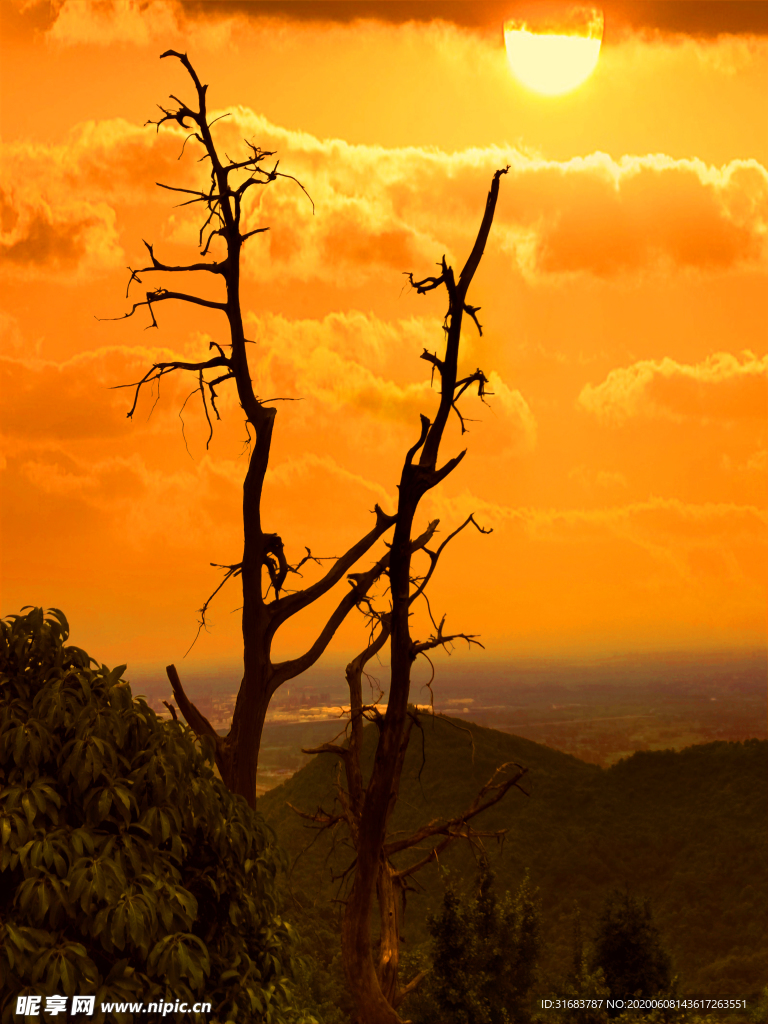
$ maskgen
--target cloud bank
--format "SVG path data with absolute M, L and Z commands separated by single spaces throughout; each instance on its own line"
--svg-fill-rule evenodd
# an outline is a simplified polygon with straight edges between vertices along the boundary
M 282 20 L 295 23 L 347 24 L 364 19 L 397 25 L 415 22 L 442 21 L 465 29 L 497 33 L 507 18 L 537 18 L 542 4 L 528 0 L 487 0 L 483 4 L 466 0 L 354 0 L 240 0 L 223 5 L 215 3 L 182 4 L 176 0 L 104 0 L 100 3 L 81 0 L 55 0 L 49 15 L 48 38 L 66 45 L 121 42 L 145 45 L 162 33 L 166 39 L 171 31 L 192 31 L 201 24 L 216 26 L 239 20 Z M 666 0 L 651 2 L 647 0 L 602 0 L 608 42 L 631 31 L 664 35 L 686 34 L 708 39 L 724 34 L 768 35 L 768 13 L 762 3 L 715 0 L 704 4 Z
M 764 419 L 768 410 L 768 356 L 760 358 L 750 353 L 744 354 L 741 359 L 731 353 L 719 352 L 696 364 L 682 364 L 668 357 L 658 360 L 642 360 L 628 367 L 611 370 L 603 382 L 597 385 L 587 384 L 580 393 L 577 405 L 609 424 L 622 424 L 633 416 L 662 417 L 674 420 L 725 420 Z
M 355 145 L 282 128 L 240 106 L 215 129 L 220 149 L 236 154 L 244 137 L 275 153 L 282 169 L 299 179 L 311 194 L 316 213 L 296 183 L 284 179 L 258 190 L 244 217 L 245 230 L 267 225 L 271 229 L 245 246 L 245 272 L 262 281 L 320 281 L 348 287 L 408 270 L 427 274 L 444 252 L 455 265 L 472 244 L 493 170 L 508 164 L 488 253 L 501 253 L 512 269 L 533 282 L 579 273 L 605 280 L 662 272 L 718 273 L 744 267 L 765 267 L 768 232 L 768 172 L 757 160 L 737 159 L 717 168 L 697 159 L 676 159 L 662 154 L 613 158 L 601 152 L 564 161 L 549 160 L 497 146 L 448 153 L 432 148 Z M 184 135 L 165 126 L 160 133 L 119 120 L 78 126 L 63 145 L 13 143 L 4 149 L 1 244 L 7 271 L 35 275 L 87 273 L 121 264 L 116 224 L 136 204 L 166 199 L 155 186 L 156 180 L 182 187 L 205 187 L 207 179 L 193 159 L 194 142 L 185 160 L 177 161 Z M 175 212 L 159 227 L 159 243 L 194 245 L 200 211 L 195 206 Z

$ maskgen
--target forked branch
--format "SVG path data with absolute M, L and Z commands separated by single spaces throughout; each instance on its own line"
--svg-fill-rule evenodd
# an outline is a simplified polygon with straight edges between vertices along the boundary
M 181 360 L 166 361 L 155 363 L 138 383 L 117 385 L 111 389 L 117 389 L 132 387 L 136 389 L 132 406 L 127 414 L 127 418 L 132 418 L 136 408 L 142 387 L 155 381 L 172 372 L 179 370 L 191 371 L 201 376 L 204 370 L 223 366 L 229 369 L 227 373 L 218 377 L 212 382 L 203 381 L 209 388 L 213 407 L 218 419 L 219 417 L 215 404 L 216 394 L 213 388 L 218 384 L 235 376 L 231 361 L 216 343 L 211 342 L 209 348 L 217 348 L 220 355 L 204 361 L 196 362 L 189 362 Z
M 492 528 L 485 529 L 475 521 L 474 513 L 469 515 L 465 521 L 450 534 L 446 538 L 434 552 L 425 546 L 421 547 L 430 560 L 430 566 L 426 574 L 420 581 L 416 590 L 409 598 L 411 604 L 423 594 L 437 566 L 440 557 L 449 543 L 471 523 L 480 533 L 486 535 L 493 532 Z
M 128 297 L 130 286 L 134 281 L 141 284 L 140 274 L 159 271 L 175 273 L 180 272 L 203 271 L 221 275 L 225 273 L 228 263 L 227 259 L 217 262 L 196 263 L 187 265 L 169 265 L 161 263 L 154 255 L 153 247 L 149 242 L 143 242 L 148 251 L 152 262 L 150 266 L 137 269 L 128 268 L 131 274 L 126 291 L 126 298 Z
M 440 835 L 456 838 L 462 835 L 461 830 L 470 820 L 500 801 L 511 788 L 516 787 L 527 796 L 529 795 L 518 783 L 529 770 L 515 762 L 506 762 L 498 767 L 477 795 L 468 809 L 464 813 L 447 820 L 430 822 L 405 839 L 386 843 L 384 849 L 388 858 L 402 851 L 416 846 L 433 836 Z M 518 770 L 512 777 L 501 782 L 497 782 L 498 777 L 512 765 Z
M 350 611 L 364 600 L 374 583 L 388 570 L 390 555 L 389 550 L 366 572 L 346 574 L 351 588 L 341 600 L 329 618 L 311 647 L 302 656 L 275 665 L 272 680 L 273 689 L 311 667 L 323 653 L 335 633 Z M 270 609 L 274 610 L 273 621 L 276 625 L 283 621 L 287 604 L 315 590 L 312 586 L 306 590 L 281 598 L 270 605 Z M 439 521 L 435 520 L 429 524 L 426 530 L 412 542 L 412 551 L 418 550 L 427 544 L 435 532 Z M 336 563 L 331 572 L 335 572 L 340 562 L 349 557 L 348 553 Z M 330 572 L 323 580 L 327 581 L 332 576 Z M 384 517 L 382 522 L 393 517 Z M 355 555 L 354 562 L 361 556 Z

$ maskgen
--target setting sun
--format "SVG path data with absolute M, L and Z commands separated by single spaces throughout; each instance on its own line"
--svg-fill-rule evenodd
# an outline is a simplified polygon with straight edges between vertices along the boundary
M 526 22 L 507 21 L 504 30 L 506 51 L 510 67 L 516 78 L 527 88 L 546 95 L 559 95 L 570 91 L 584 82 L 594 70 L 599 57 L 603 27 L 603 13 L 590 9 L 585 25 L 574 32 L 570 27 L 565 31 L 537 31 L 530 28 Z

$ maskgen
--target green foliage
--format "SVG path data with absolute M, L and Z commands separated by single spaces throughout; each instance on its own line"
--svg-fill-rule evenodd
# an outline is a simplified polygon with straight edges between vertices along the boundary
M 529 1019 L 528 1004 L 535 979 L 539 948 L 539 914 L 537 898 L 526 875 L 514 896 L 508 893 L 500 900 L 493 891 L 493 874 L 485 867 L 479 875 L 476 896 L 467 900 L 450 887 L 446 890 L 439 913 L 429 916 L 432 966 L 417 1006 L 424 1022 L 438 1020 L 447 1024 L 521 1024 Z M 416 1006 L 409 1004 L 409 1012 L 412 1016 Z
M 606 1001 L 611 992 L 605 982 L 605 976 L 601 967 L 590 967 L 590 957 L 585 949 L 583 934 L 581 909 L 577 902 L 574 907 L 572 963 L 572 970 L 554 985 L 552 990 L 562 994 L 561 999 L 566 1005 L 566 1009 L 558 1008 L 547 1012 L 546 1018 L 552 1024 L 607 1024 L 608 1020 Z M 574 1005 L 568 1005 L 569 1001 L 573 1001 Z
M 473 912 L 477 907 L 470 908 L 453 889 L 447 889 L 440 914 L 429 919 L 430 930 L 433 940 L 433 966 L 428 986 L 441 1015 L 453 1022 L 486 1019 L 486 1009 L 484 1005 L 483 990 L 487 978 L 474 973 L 480 966 L 483 950 L 479 949 Z
M 669 992 L 672 981 L 671 958 L 662 944 L 659 929 L 654 925 L 649 900 L 641 901 L 626 891 L 613 890 L 606 899 L 599 919 L 592 958 L 592 969 L 601 968 L 611 995 L 615 998 L 629 999 L 633 996 L 652 998 Z
M 583 941 L 581 911 L 578 902 L 575 906 L 573 934 L 573 966 L 567 976 L 559 978 L 552 987 L 563 1005 L 549 1008 L 534 1017 L 536 1024 L 611 1024 L 682 1024 L 736 1024 L 745 1020 L 765 1022 L 767 1016 L 759 1016 L 761 1010 L 759 1001 L 753 1000 L 745 1019 L 744 1009 L 706 1013 L 697 1008 L 661 1005 L 646 1007 L 608 1008 L 607 999 L 623 997 L 608 987 L 603 967 L 597 965 L 596 945 Z M 646 947 L 661 949 L 659 938 L 651 918 L 648 903 L 630 899 L 631 911 L 626 912 L 626 894 L 616 891 L 606 900 L 601 917 L 601 926 L 596 935 L 598 941 L 606 936 L 605 920 L 618 921 L 625 947 L 633 945 L 627 939 L 647 931 L 645 927 L 650 921 L 650 935 L 645 935 Z M 674 1002 L 678 996 L 676 978 L 667 979 L 666 990 L 657 992 L 652 997 L 662 1004 L 667 1000 Z M 662 950 L 661 960 L 669 968 L 669 961 Z M 614 944 L 614 951 L 622 945 L 621 941 Z M 649 957 L 646 950 L 646 962 L 655 958 Z M 631 927 L 625 927 L 628 919 Z
M 577 1004 L 575 1008 L 570 1008 L 559 1017 L 563 1024 L 605 1024 L 608 1020 L 606 1001 L 611 993 L 605 982 L 605 976 L 602 968 L 591 966 L 586 955 L 582 955 L 574 972 L 558 990 L 563 992 L 563 1001 L 574 1000 Z M 559 1016 L 555 1014 L 555 1021 Z
M 765 1021 L 768 1021 L 768 985 L 763 990 L 750 1011 L 748 1019 L 751 1024 L 764 1024 Z
M 331 908 L 323 901 L 319 904 L 303 891 L 290 891 L 287 872 L 278 877 L 278 889 L 286 905 L 291 907 L 291 916 L 299 934 L 300 963 L 296 973 L 296 987 L 295 1007 L 300 1021 L 308 1021 L 314 1018 L 324 1024 L 347 1024 L 354 1016 L 354 1004 L 346 986 L 339 938 L 341 927 L 341 912 Z
M 274 892 L 276 857 L 271 833 L 260 817 L 213 776 L 210 753 L 201 751 L 186 725 L 162 722 L 121 677 L 124 669 L 90 668 L 92 660 L 82 649 L 65 645 L 70 630 L 62 612 L 37 608 L 0 622 L 0 1010 L 2 1024 L 12 1021 L 18 995 L 95 994 L 97 1010 L 101 1001 L 210 1001 L 215 1021 L 256 1020 L 277 1024 L 290 1019 L 292 932 L 277 914 Z M 128 1021 L 131 1015 L 112 1013 L 105 1018 Z

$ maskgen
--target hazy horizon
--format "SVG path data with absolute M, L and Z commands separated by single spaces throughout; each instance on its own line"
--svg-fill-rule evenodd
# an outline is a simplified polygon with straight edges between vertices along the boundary
M 616 652 L 602 656 L 567 657 L 561 656 L 478 658 L 446 657 L 435 664 L 435 683 L 455 683 L 458 677 L 465 677 L 481 683 L 496 682 L 503 673 L 519 673 L 527 677 L 573 672 L 597 677 L 613 670 L 645 673 L 707 668 L 747 667 L 757 674 L 763 673 L 768 683 L 768 648 L 750 648 L 701 651 L 681 650 L 668 651 Z M 235 659 L 219 660 L 187 666 L 182 662 L 175 665 L 183 679 L 193 691 L 201 681 L 214 682 L 220 687 L 239 685 L 238 670 L 242 672 L 242 663 Z M 340 687 L 346 687 L 344 672 L 347 662 L 343 657 L 322 660 L 302 675 L 286 684 L 289 688 L 316 687 L 318 679 L 326 683 L 336 679 Z M 164 663 L 154 662 L 128 664 L 125 675 L 130 681 L 157 680 L 164 686 L 168 683 Z M 417 663 L 412 674 L 412 687 L 420 687 L 429 676 L 429 666 Z M 389 663 L 381 662 L 369 667 L 369 672 L 386 683 Z

